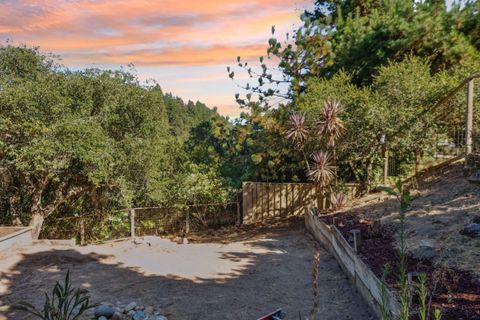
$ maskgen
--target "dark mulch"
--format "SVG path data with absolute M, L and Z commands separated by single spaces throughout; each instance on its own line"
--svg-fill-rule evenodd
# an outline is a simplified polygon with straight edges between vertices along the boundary
M 442 319 L 447 320 L 480 320 L 480 285 L 469 273 L 455 269 L 435 266 L 430 260 L 422 260 L 409 256 L 407 262 L 409 271 L 414 272 L 425 273 L 428 277 L 428 289 L 433 292 L 432 307 L 441 309 L 444 315 Z M 385 265 L 389 264 L 391 271 L 387 278 L 388 285 L 394 288 L 398 287 L 397 274 L 397 256 L 394 244 L 395 228 L 391 226 L 385 226 L 373 220 L 359 218 L 352 212 L 327 216 L 322 219 L 327 223 L 332 225 L 335 216 L 337 227 L 348 241 L 351 237 L 350 230 L 355 229 L 361 230 L 362 240 L 360 247 L 360 256 L 380 278 Z

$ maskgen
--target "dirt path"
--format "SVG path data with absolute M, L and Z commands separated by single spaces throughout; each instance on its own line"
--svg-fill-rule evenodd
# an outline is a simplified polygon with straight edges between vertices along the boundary
M 129 242 L 79 248 L 56 248 L 35 246 L 0 255 L 1 280 L 0 285 L 0 305 L 8 305 L 19 300 L 33 301 L 37 306 L 43 302 L 42 291 L 51 288 L 55 280 L 62 279 L 66 270 L 70 269 L 75 282 L 89 290 L 95 301 L 127 304 L 132 301 L 146 306 L 150 305 L 160 309 L 170 320 L 209 319 L 254 319 L 279 307 L 288 313 L 287 319 L 305 319 L 311 307 L 311 293 L 312 243 L 299 231 L 277 231 L 262 238 L 225 244 L 217 243 L 206 243 L 178 245 L 164 239 L 151 239 L 146 243 L 136 245 Z M 319 280 L 319 299 L 321 319 L 374 319 L 373 315 L 359 295 L 354 290 L 332 256 L 322 250 Z M 9 313 L 0 315 L 0 319 L 29 319 L 22 314 Z

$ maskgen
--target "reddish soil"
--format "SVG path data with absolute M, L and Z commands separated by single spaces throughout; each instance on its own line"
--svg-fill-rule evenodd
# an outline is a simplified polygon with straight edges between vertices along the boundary
M 441 309 L 444 315 L 442 319 L 463 320 L 480 320 L 480 285 L 470 273 L 455 269 L 435 266 L 431 261 L 423 259 L 417 259 L 409 254 L 407 261 L 409 271 L 425 273 L 428 277 L 429 281 L 428 285 L 430 292 L 433 292 L 432 307 Z M 398 287 L 396 265 L 397 257 L 394 240 L 395 228 L 391 225 L 382 225 L 372 219 L 361 219 L 355 213 L 351 212 L 331 215 L 322 219 L 327 223 L 332 225 L 335 216 L 337 227 L 348 241 L 350 237 L 350 230 L 355 229 L 361 230 L 362 240 L 360 247 L 360 256 L 380 278 L 385 265 L 389 264 L 391 271 L 387 278 L 387 283 L 393 288 Z

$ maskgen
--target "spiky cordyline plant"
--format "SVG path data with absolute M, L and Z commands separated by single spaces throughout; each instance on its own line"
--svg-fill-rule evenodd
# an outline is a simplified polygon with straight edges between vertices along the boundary
M 347 200 L 345 195 L 343 192 L 339 192 L 331 195 L 331 199 L 330 200 L 332 204 L 332 208 L 335 210 L 339 210 L 344 208 L 346 205 L 346 200 Z
M 305 115 L 302 113 L 295 113 L 289 116 L 290 123 L 290 127 L 286 133 L 286 137 L 293 140 L 297 148 L 302 148 L 307 138 L 308 130 L 305 119 Z
M 327 145 L 331 147 L 335 146 L 335 141 L 339 138 L 345 129 L 343 122 L 338 116 L 341 111 L 340 103 L 337 101 L 326 101 L 319 120 L 317 126 L 318 130 L 318 134 L 321 136 L 325 135 L 327 140 Z
M 321 187 L 323 187 L 330 183 L 335 176 L 334 167 L 329 165 L 330 157 L 329 152 L 325 151 L 319 151 L 313 155 L 313 162 L 311 171 L 309 173 L 310 178 L 317 184 Z

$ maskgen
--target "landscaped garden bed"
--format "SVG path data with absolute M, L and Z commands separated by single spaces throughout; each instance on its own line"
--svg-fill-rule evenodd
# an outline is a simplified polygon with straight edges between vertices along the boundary
M 425 273 L 429 280 L 429 288 L 433 291 L 432 306 L 442 310 L 444 314 L 444 319 L 477 319 L 480 315 L 480 285 L 469 272 L 447 267 L 437 266 L 429 259 L 419 259 L 410 254 L 407 260 L 409 272 Z M 392 271 L 388 274 L 387 282 L 390 287 L 397 288 L 398 284 L 396 265 L 397 257 L 395 245 L 394 228 L 382 226 L 374 220 L 364 219 L 350 215 L 336 215 L 335 224 L 338 229 L 346 239 L 352 240 L 351 230 L 360 230 L 362 237 L 358 252 L 363 261 L 372 269 L 377 276 L 381 277 L 385 264 L 390 265 Z M 321 219 L 329 225 L 333 223 L 333 216 Z
M 432 307 L 441 309 L 444 315 L 443 319 L 480 319 L 480 239 L 471 234 L 465 234 L 465 227 L 472 224 L 479 218 L 480 189 L 469 184 L 461 173 L 461 165 L 454 165 L 436 175 L 418 181 L 418 188 L 410 207 L 406 214 L 406 240 L 408 247 L 408 272 L 425 273 L 428 278 L 429 289 L 433 292 Z M 360 230 L 361 240 L 358 246 L 358 254 L 377 276 L 381 277 L 385 264 L 389 265 L 391 270 L 386 279 L 389 287 L 398 288 L 397 254 L 396 245 L 398 218 L 398 202 L 393 198 L 380 193 L 375 193 L 358 200 L 350 207 L 335 213 L 320 216 L 321 220 L 330 226 L 334 225 L 354 247 L 352 230 Z

